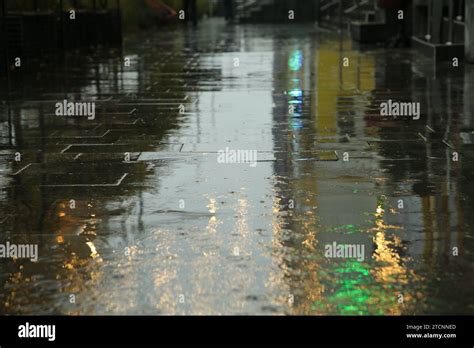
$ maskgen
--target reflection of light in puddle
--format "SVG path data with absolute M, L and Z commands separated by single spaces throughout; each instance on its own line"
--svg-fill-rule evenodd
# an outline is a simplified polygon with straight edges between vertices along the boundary
M 95 220 L 88 223 L 84 224 L 78 234 L 80 235 L 95 236 L 97 235 L 97 228 L 95 224 Z
M 292 89 L 294 90 L 290 90 L 288 94 L 292 97 L 295 98 L 301 98 L 303 93 L 300 89 Z M 295 100 L 294 103 L 301 103 L 301 100 Z
M 154 283 L 155 288 L 159 288 L 165 285 L 175 278 L 177 274 L 176 270 L 161 270 L 160 273 L 155 274 L 154 277 L 153 283 Z
M 221 225 L 221 222 L 214 216 L 212 216 L 209 220 L 208 224 L 206 228 L 209 233 L 215 233 L 217 232 L 217 228 L 220 223 Z
M 387 240 L 386 229 L 403 229 L 399 226 L 386 225 L 383 219 L 384 217 L 385 211 L 382 206 L 382 202 L 378 204 L 376 212 L 376 222 L 375 220 L 376 227 L 371 230 L 376 232 L 376 233 L 373 239 L 376 248 L 372 258 L 380 264 L 380 266 L 374 268 L 371 272 L 375 280 L 382 284 L 407 284 L 409 272 L 403 265 L 403 261 L 397 250 L 403 246 L 399 237 L 393 235 L 393 241 Z M 390 314 L 395 315 L 401 314 L 402 307 L 397 306 L 393 306 L 388 309 Z
M 400 226 L 390 225 L 386 225 L 384 219 L 385 210 L 383 209 L 382 204 L 379 204 L 376 209 L 376 213 L 374 215 L 376 218 L 375 222 L 376 226 L 376 227 L 370 229 L 369 231 L 374 232 L 384 231 L 388 229 L 397 230 L 401 230 L 404 228 Z
M 302 244 L 312 251 L 315 251 L 316 235 L 314 231 L 308 231 L 306 239 L 302 242 Z M 302 224 L 306 227 L 303 228 L 303 230 L 307 230 L 305 229 L 308 228 L 306 223 Z
M 214 198 L 210 198 L 210 202 L 207 206 L 208 209 L 210 213 L 215 214 L 217 210 L 217 206 L 216 201 Z
M 303 62 L 303 52 L 300 50 L 297 50 L 293 51 L 288 61 L 288 65 L 291 71 L 298 71 L 301 69 Z
M 93 242 L 89 241 L 87 242 L 86 243 L 89 248 L 90 248 L 91 252 L 90 256 L 94 259 L 95 259 L 99 262 L 103 261 L 102 260 L 99 253 L 98 252 Z
M 303 128 L 303 121 L 300 119 L 296 118 L 291 120 L 290 124 L 293 129 L 299 129 Z
M 384 213 L 384 210 L 380 205 L 378 206 L 377 207 L 375 216 L 378 218 L 382 217 Z
M 384 232 L 377 232 L 373 242 L 376 244 L 376 249 L 373 258 L 385 265 L 382 267 L 377 267 L 373 272 L 376 279 L 385 283 L 395 282 L 405 284 L 408 282 L 407 277 L 407 271 L 401 264 L 402 261 L 400 256 L 391 246 L 392 243 L 394 247 L 401 247 L 401 242 L 399 238 L 395 237 L 393 243 L 387 240 Z
M 217 229 L 217 226 L 221 223 L 217 218 L 216 216 L 211 216 L 208 222 L 208 224 L 206 228 L 209 233 L 216 233 Z M 208 209 L 210 214 L 215 214 L 217 211 L 217 203 L 216 199 L 212 198 L 209 199 L 210 203 L 207 206 Z
M 248 205 L 248 203 L 246 199 L 239 199 L 238 202 L 239 202 L 238 215 L 237 227 L 238 231 L 242 236 L 246 236 L 248 234 L 249 230 L 247 223 Z

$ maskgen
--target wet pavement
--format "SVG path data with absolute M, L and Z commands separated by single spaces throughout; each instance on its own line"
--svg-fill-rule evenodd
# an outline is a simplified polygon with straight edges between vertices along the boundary
M 217 19 L 201 23 L 197 30 L 190 28 L 169 29 L 128 37 L 122 52 L 107 50 L 69 54 L 60 65 L 43 64 L 33 73 L 12 73 L 8 98 L 4 79 L 0 117 L 0 242 L 39 244 L 39 262 L 20 259 L 0 259 L 0 314 L 258 314 L 351 315 L 474 314 L 474 189 L 470 182 L 474 166 L 474 67 L 435 71 L 432 63 L 411 50 L 355 47 L 348 38 L 306 25 L 227 25 Z M 380 117 L 379 104 L 390 99 L 421 102 L 421 119 Z M 55 104 L 65 99 L 96 102 L 96 118 L 55 116 Z M 324 247 L 334 243 L 364 246 L 365 258 L 327 258 Z M 227 149 L 257 151 L 257 163 L 219 163 L 219 151 Z M 342 64 L 344 56 L 350 59 L 347 67 Z

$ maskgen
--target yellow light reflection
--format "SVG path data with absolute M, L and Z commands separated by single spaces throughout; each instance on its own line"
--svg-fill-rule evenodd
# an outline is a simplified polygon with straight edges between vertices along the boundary
M 91 252 L 90 256 L 94 259 L 95 259 L 100 262 L 103 260 L 100 258 L 100 254 L 98 253 L 96 248 L 92 241 L 89 241 L 85 243 L 87 244 L 91 251 Z

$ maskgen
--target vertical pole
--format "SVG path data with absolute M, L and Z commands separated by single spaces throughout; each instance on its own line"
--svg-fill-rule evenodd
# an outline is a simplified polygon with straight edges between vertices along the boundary
M 459 20 L 463 20 L 464 16 L 463 18 L 463 14 L 462 12 L 465 5 L 464 2 L 464 0 L 460 0 L 458 3 L 458 7 L 456 19 Z
M 432 15 L 433 13 L 432 8 L 432 4 L 431 0 L 428 1 L 427 16 L 427 28 L 426 32 L 425 37 L 427 36 L 431 37 L 427 40 L 430 41 L 431 41 L 432 33 Z
M 432 43 L 433 43 L 437 44 L 441 42 L 441 29 L 443 13 L 443 2 L 438 0 L 431 0 L 432 4 Z
M 448 28 L 448 43 L 451 44 L 453 43 L 453 29 L 454 11 L 454 6 L 453 1 L 455 0 L 449 0 L 449 9 Z
M 339 0 L 339 10 L 338 8 L 339 16 L 339 29 L 342 33 L 343 27 L 343 7 L 342 0 Z
M 468 62 L 474 63 L 474 1 L 465 1 L 466 12 L 465 17 L 465 55 Z

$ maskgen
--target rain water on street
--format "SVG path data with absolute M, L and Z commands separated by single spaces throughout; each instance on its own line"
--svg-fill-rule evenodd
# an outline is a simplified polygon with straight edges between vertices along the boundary
M 38 68 L 2 84 L 0 114 L 0 240 L 39 245 L 39 261 L 0 259 L 0 312 L 6 314 L 233 314 L 358 315 L 468 314 L 474 311 L 474 244 L 474 188 L 470 182 L 474 166 L 474 68 L 466 66 L 463 74 L 438 72 L 414 51 L 357 47 L 348 37 L 306 25 L 226 25 L 222 19 L 201 22 L 198 28 L 172 27 L 126 37 L 122 51 L 104 49 L 67 54 L 59 65 L 37 62 Z M 380 117 L 379 103 L 391 99 L 420 101 L 422 106 L 420 120 Z M 64 99 L 94 101 L 97 106 L 95 119 L 57 117 L 54 105 Z M 364 247 L 364 258 L 341 259 L 325 257 L 325 246 L 335 243 L 356 244 Z M 220 153 L 241 149 L 258 155 L 253 163 L 220 163 Z M 460 161 L 452 161 L 453 152 L 459 153 Z M 124 58 L 130 58 L 130 66 L 123 66 Z M 349 58 L 348 66 L 341 65 L 344 57 Z

